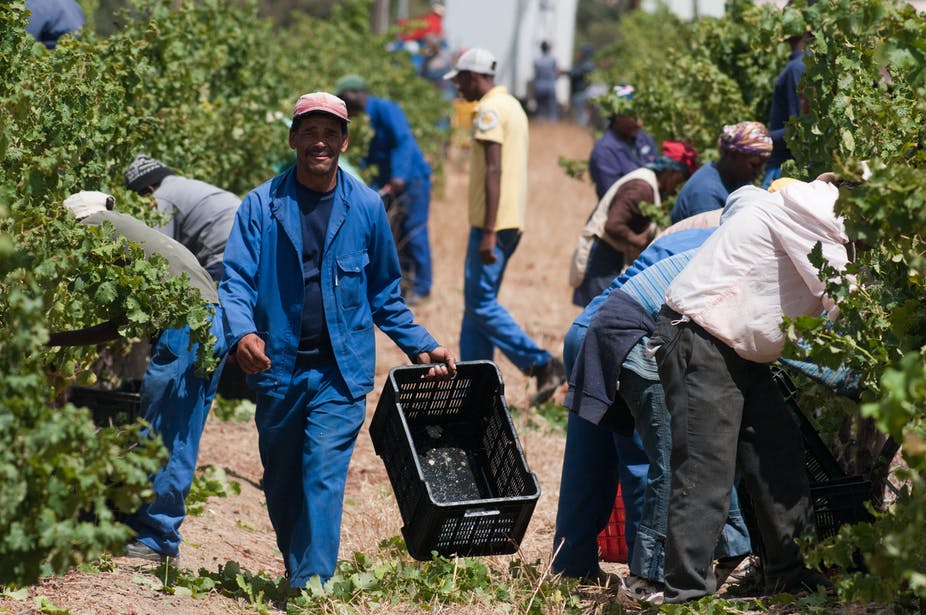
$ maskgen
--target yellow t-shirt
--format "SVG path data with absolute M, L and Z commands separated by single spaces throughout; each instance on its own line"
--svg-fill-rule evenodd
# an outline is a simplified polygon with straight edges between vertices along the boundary
M 518 100 L 509 94 L 503 86 L 495 86 L 479 100 L 473 115 L 473 138 L 475 142 L 471 152 L 469 195 L 469 218 L 471 226 L 484 228 L 486 205 L 485 186 L 486 168 L 485 153 L 480 141 L 501 143 L 501 173 L 499 206 L 494 230 L 524 228 L 527 198 L 528 168 L 528 122 L 527 117 Z

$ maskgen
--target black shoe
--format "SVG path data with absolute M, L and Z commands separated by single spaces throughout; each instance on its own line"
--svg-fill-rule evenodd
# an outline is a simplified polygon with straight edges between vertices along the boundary
M 175 556 L 169 556 L 161 553 L 134 539 L 126 545 L 125 556 L 132 558 L 155 562 L 164 562 L 169 559 L 172 562 L 177 562 L 179 559 L 179 555 Z
M 784 593 L 795 594 L 809 592 L 815 592 L 821 587 L 826 591 L 832 590 L 833 586 L 830 580 L 819 572 L 806 568 L 801 568 L 789 575 L 768 579 L 766 585 L 766 594 L 773 594 Z
M 543 365 L 534 368 L 534 375 L 537 380 L 537 392 L 531 399 L 531 405 L 539 405 L 551 398 L 554 393 L 559 386 L 566 382 L 565 368 L 563 362 L 554 357 L 549 361 Z

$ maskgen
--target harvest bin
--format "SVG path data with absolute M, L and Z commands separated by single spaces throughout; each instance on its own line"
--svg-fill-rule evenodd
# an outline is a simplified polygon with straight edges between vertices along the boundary
M 811 422 L 805 415 L 798 404 L 799 392 L 787 373 L 779 367 L 772 367 L 772 377 L 783 397 L 790 412 L 800 429 L 804 454 L 803 463 L 810 487 L 810 500 L 813 512 L 816 536 L 821 539 L 836 535 L 843 525 L 872 521 L 873 517 L 865 505 L 872 500 L 872 482 L 868 476 L 861 475 L 847 476 L 828 447 L 823 441 Z M 765 549 L 758 527 L 752 502 L 747 489 L 742 484 L 738 487 L 743 515 L 750 533 L 754 552 L 764 559 Z
M 606 526 L 598 535 L 596 539 L 600 560 L 607 562 L 628 563 L 628 551 L 625 533 L 626 516 L 621 487 L 618 484 L 614 505 Z
M 76 386 L 71 388 L 68 399 L 73 405 L 86 407 L 90 410 L 94 424 L 98 427 L 105 427 L 113 425 L 123 425 L 134 422 L 140 415 L 140 396 L 137 391 L 137 387 L 127 383 L 119 390 L 106 390 L 102 389 Z
M 425 379 L 428 366 L 405 366 L 392 369 L 370 425 L 370 433 L 376 453 L 382 458 L 395 494 L 404 525 L 402 531 L 409 553 L 418 560 L 430 560 L 432 550 L 443 556 L 457 555 L 466 556 L 510 554 L 517 550 L 540 494 L 540 487 L 535 475 L 528 468 L 504 398 L 504 387 L 498 367 L 491 361 L 458 362 L 456 378 L 442 381 Z

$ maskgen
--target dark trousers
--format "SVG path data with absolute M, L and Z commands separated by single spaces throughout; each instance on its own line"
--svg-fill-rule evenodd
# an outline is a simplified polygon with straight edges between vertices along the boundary
M 670 461 L 672 474 L 665 561 L 666 602 L 686 602 L 717 591 L 712 566 L 712 555 L 728 511 L 734 474 L 738 466 L 753 503 L 759 530 L 766 548 L 765 572 L 768 583 L 789 576 L 803 565 L 795 539 L 813 524 L 809 485 L 803 465 L 803 450 L 800 429 L 788 409 L 766 365 L 748 361 L 693 322 L 678 322 L 679 316 L 664 306 L 651 339 L 660 346 L 656 356 L 671 418 L 672 448 Z
M 428 222 L 431 186 L 429 177 L 409 181 L 402 196 L 405 207 L 406 216 L 402 222 L 402 237 L 396 238 L 397 245 L 404 278 L 410 282 L 412 291 L 423 297 L 430 296 L 432 281 L 432 263 L 428 230 Z

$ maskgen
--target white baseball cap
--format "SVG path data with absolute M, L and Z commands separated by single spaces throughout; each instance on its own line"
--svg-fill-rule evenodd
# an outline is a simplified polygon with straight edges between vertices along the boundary
M 469 71 L 475 73 L 495 76 L 497 61 L 493 54 L 486 49 L 478 48 L 471 48 L 462 54 L 458 59 L 452 70 L 446 73 L 442 78 L 448 80 L 452 79 L 458 75 L 461 71 Z

